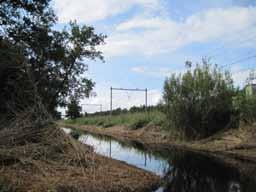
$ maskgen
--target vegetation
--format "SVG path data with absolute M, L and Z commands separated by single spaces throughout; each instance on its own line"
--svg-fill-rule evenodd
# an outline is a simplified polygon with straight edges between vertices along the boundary
M 247 124 L 251 124 L 255 122 L 256 120 L 256 96 L 254 95 L 245 95 L 247 94 L 243 91 L 237 94 L 235 98 L 234 96 L 233 102 L 234 110 L 235 110 L 237 114 L 237 119 L 238 117 L 239 121 Z
M 11 100 L 15 100 L 16 95 L 21 95 L 20 99 L 22 99 L 21 106 L 15 106 L 21 110 L 24 103 L 29 103 L 32 97 L 25 94 L 35 92 L 41 99 L 43 104 L 52 115 L 55 115 L 57 106 L 62 106 L 66 104 L 66 97 L 72 95 L 78 97 L 89 96 L 94 84 L 92 81 L 84 76 L 84 72 L 88 68 L 82 61 L 85 59 L 103 59 L 101 52 L 97 51 L 96 46 L 104 42 L 105 36 L 100 34 L 95 34 L 93 27 L 77 25 L 74 21 L 68 26 L 59 32 L 52 27 L 57 23 L 57 18 L 50 6 L 50 0 L 34 1 L 36 0 L 26 0 L 14 1 L 8 0 L 0 2 L 0 79 L 1 84 L 0 91 L 1 95 L 0 98 L 1 103 Z M 5 113 L 7 109 L 5 105 L 1 110 Z M 27 85 L 27 81 L 32 82 Z M 34 91 L 30 90 L 32 86 Z
M 81 111 L 82 109 L 80 105 L 79 107 L 79 103 L 77 99 L 73 97 L 71 97 L 70 101 L 67 106 L 66 116 L 71 119 L 73 119 L 81 117 Z
M 186 138 L 193 139 L 209 137 L 219 131 L 226 129 L 239 127 L 240 122 L 251 123 L 255 122 L 256 118 L 256 96 L 254 95 L 246 96 L 245 91 L 235 88 L 230 73 L 228 72 L 223 73 L 216 65 L 213 66 L 203 59 L 202 65 L 198 65 L 192 70 L 190 65 L 187 71 L 182 75 L 173 75 L 165 81 L 164 88 L 164 99 L 165 113 L 168 120 L 168 126 L 170 130 L 176 130 Z
M 143 112 L 129 113 L 117 115 L 109 116 L 97 116 L 81 118 L 76 119 L 72 120 L 66 120 L 65 123 L 72 124 L 87 125 L 91 125 L 100 126 L 105 128 L 113 126 L 126 126 L 130 128 L 131 129 L 138 129 L 148 125 L 158 126 L 162 126 L 165 121 L 164 117 L 165 118 L 163 113 L 155 110 L 156 111 L 151 111 L 147 113 Z
M 204 59 L 202 65 L 197 65 L 193 71 L 190 67 L 183 75 L 177 75 L 174 74 L 164 82 L 164 100 L 166 107 L 165 111 L 167 116 L 170 129 L 176 129 L 187 137 L 192 138 L 200 138 L 209 136 L 226 127 L 231 120 L 232 114 L 232 98 L 235 94 L 236 90 L 234 88 L 231 76 L 228 72 L 223 73 L 215 66 L 211 66 Z
M 131 107 L 129 110 L 125 108 L 123 109 L 119 108 L 113 109 L 111 112 L 110 110 L 98 112 L 93 113 L 89 114 L 83 114 L 88 117 L 98 116 L 117 115 L 131 113 L 138 113 L 136 112 L 142 113 L 146 111 L 146 109 L 144 105 L 141 106 L 137 106 L 139 107 L 135 106 Z M 159 104 L 160 105 L 152 106 L 147 106 L 147 111 L 156 111 L 156 110 L 160 111 L 162 110 L 162 106 Z

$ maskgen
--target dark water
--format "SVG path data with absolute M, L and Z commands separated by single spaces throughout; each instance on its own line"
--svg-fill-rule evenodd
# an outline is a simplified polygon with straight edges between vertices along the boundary
M 234 168 L 214 158 L 189 152 L 172 149 L 157 151 L 153 151 L 146 148 L 141 143 L 118 141 L 109 137 L 96 135 L 86 133 L 78 139 L 83 143 L 94 147 L 95 151 L 99 154 L 119 160 L 124 161 L 129 164 L 157 174 L 161 176 L 163 181 L 162 187 L 155 191 L 160 192 L 256 192 L 256 172 L 256 168 L 253 166 L 248 169 L 248 174 L 245 167 L 241 174 L 240 169 Z

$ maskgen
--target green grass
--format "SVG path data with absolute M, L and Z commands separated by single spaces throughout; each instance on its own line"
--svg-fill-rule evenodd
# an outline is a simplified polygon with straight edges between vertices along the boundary
M 92 125 L 107 128 L 107 127 L 118 126 L 126 126 L 132 129 L 138 129 L 148 125 L 158 126 L 162 126 L 164 124 L 165 118 L 163 113 L 158 111 L 147 112 L 130 113 L 117 115 L 109 116 L 105 116 L 85 117 L 72 120 L 66 120 L 65 123 L 69 124 L 88 125 Z

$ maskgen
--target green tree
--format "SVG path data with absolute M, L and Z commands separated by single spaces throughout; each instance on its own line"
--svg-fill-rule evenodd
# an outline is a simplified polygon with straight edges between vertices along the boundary
M 66 117 L 73 119 L 81 117 L 81 112 L 82 108 L 79 106 L 79 102 L 77 98 L 73 97 L 71 97 L 70 101 L 67 106 Z
M 84 62 L 86 59 L 93 60 L 98 59 L 103 60 L 102 53 L 96 49 L 98 45 L 104 43 L 105 36 L 101 34 L 96 34 L 93 27 L 85 26 L 81 26 L 73 22 L 62 30 L 58 31 L 53 28 L 57 21 L 56 17 L 50 6 L 50 0 L 21 0 L 17 1 L 8 0 L 0 2 L 0 41 L 6 40 L 11 44 L 19 47 L 23 50 L 24 62 L 22 62 L 22 70 L 27 72 L 37 88 L 38 93 L 41 97 L 44 104 L 50 113 L 55 114 L 56 107 L 66 105 L 66 98 L 72 95 L 76 97 L 88 97 L 94 85 L 93 81 L 87 78 L 84 74 L 88 67 Z M 5 50 L 0 50 L 5 53 L 0 55 L 6 54 Z
M 174 74 L 164 82 L 164 96 L 165 110 L 170 129 L 176 129 L 182 133 L 186 138 L 199 138 L 206 137 L 226 127 L 231 120 L 233 108 L 232 107 L 232 97 L 234 96 L 235 92 L 231 76 L 228 72 L 224 73 L 221 72 L 216 65 L 212 66 L 204 59 L 201 65 L 197 64 L 193 71 L 190 67 L 184 74 L 178 76 Z

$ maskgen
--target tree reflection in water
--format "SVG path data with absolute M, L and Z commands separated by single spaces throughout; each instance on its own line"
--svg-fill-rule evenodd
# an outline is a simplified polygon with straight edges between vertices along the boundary
M 161 191 L 166 192 L 256 192 L 256 186 L 250 176 L 246 176 L 242 177 L 238 170 L 226 165 L 219 161 L 215 159 L 205 156 L 197 155 L 193 153 L 187 152 L 179 152 L 175 151 L 177 152 L 171 154 L 169 158 L 169 164 L 173 166 L 167 171 L 164 177 L 165 184 Z

